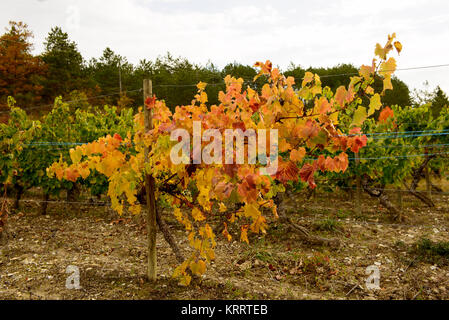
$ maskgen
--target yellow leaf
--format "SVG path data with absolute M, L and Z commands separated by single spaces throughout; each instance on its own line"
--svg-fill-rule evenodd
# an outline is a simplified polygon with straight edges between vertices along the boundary
M 79 172 L 82 178 L 85 179 L 90 175 L 90 169 L 87 167 L 81 167 L 80 169 L 79 167 Z
M 241 235 L 240 240 L 246 242 L 248 244 L 249 244 L 248 235 L 247 236 L 248 226 L 242 226 L 241 229 Z
M 368 112 L 368 116 L 372 115 L 376 110 L 379 110 L 382 105 L 381 102 L 380 95 L 377 93 L 371 97 L 370 100 L 369 108 Z
M 354 126 L 361 126 L 367 117 L 366 108 L 360 105 L 354 113 L 354 116 L 353 121 L 351 125 Z
M 181 264 L 182 265 L 177 266 L 173 272 L 172 276 L 173 278 L 177 278 L 181 277 L 181 276 L 186 274 L 186 269 L 188 266 L 188 259 Z
M 262 95 L 264 98 L 268 98 L 269 97 L 272 95 L 272 91 L 269 85 L 267 84 L 265 84 L 262 88 Z
M 189 235 L 189 242 L 191 247 L 195 249 L 199 250 L 201 249 L 202 241 L 199 239 L 195 237 L 193 232 L 192 231 Z
M 375 55 L 376 55 L 382 59 L 386 59 L 386 52 L 382 46 L 378 43 L 377 42 L 375 49 Z
M 211 248 L 206 248 L 204 253 L 205 255 L 205 259 L 206 257 L 207 261 L 210 261 L 215 260 L 215 253 L 213 249 Z
M 329 120 L 331 120 L 334 125 L 337 125 L 339 123 L 338 120 L 339 112 L 334 112 L 329 115 Z
M 198 99 L 201 104 L 205 104 L 208 100 L 208 96 L 207 96 L 206 92 L 203 91 L 199 96 L 199 99 Z
M 307 84 L 314 80 L 314 74 L 310 72 L 306 72 L 302 82 L 302 87 L 303 87 Z
M 184 274 L 180 276 L 180 280 L 179 284 L 183 286 L 188 286 L 190 283 L 192 279 L 192 277 L 191 276 L 187 274 Z
M 182 222 L 182 214 L 180 208 L 176 207 L 174 209 L 174 215 L 177 220 L 177 221 Z
M 392 57 L 389 58 L 389 59 L 381 64 L 379 70 L 379 74 L 383 76 L 390 75 L 396 70 L 396 60 Z
M 262 231 L 262 233 L 265 233 L 266 225 L 267 227 L 265 216 L 264 218 L 261 214 L 252 224 L 250 228 L 252 232 L 257 233 L 259 233 L 259 231 Z
M 196 207 L 192 209 L 192 217 L 195 219 L 193 220 L 200 221 L 205 220 L 205 218 L 201 211 L 197 208 Z
M 222 212 L 222 213 L 227 211 L 227 207 L 223 204 L 225 203 L 220 202 L 219 205 L 219 211 Z
M 383 92 L 386 90 L 392 90 L 393 88 L 391 81 L 391 77 L 392 73 L 396 70 L 396 61 L 394 58 L 390 57 L 389 59 L 381 64 L 379 70 L 379 74 L 383 76 L 384 77 L 383 84 Z
M 359 74 L 366 80 L 370 79 L 372 74 L 374 71 L 372 66 L 363 65 L 360 67 Z
M 249 204 L 247 203 L 244 208 L 244 212 L 243 213 L 245 217 L 249 217 L 253 219 L 257 219 L 260 215 L 261 214 L 255 204 Z
M 393 88 L 391 80 L 391 76 L 388 75 L 387 77 L 386 75 L 383 81 L 383 93 L 386 90 L 392 90 Z
M 59 167 L 60 168 L 56 168 L 54 171 L 58 180 L 62 180 L 62 179 L 64 176 L 64 169 Z
M 207 85 L 207 83 L 203 82 L 200 81 L 197 85 L 197 88 L 201 91 L 205 90 L 205 89 Z
M 190 268 L 193 274 L 196 275 L 201 275 L 205 273 L 206 265 L 204 261 L 202 260 L 200 260 L 197 262 L 192 261 L 190 264 Z
M 369 86 L 368 86 L 365 91 L 365 93 L 370 95 L 374 94 L 374 90 L 373 87 Z
M 214 234 L 212 229 L 209 224 L 206 223 L 205 228 L 204 226 L 205 232 L 206 237 L 210 239 L 214 239 L 215 238 L 215 234 Z
M 141 209 L 140 205 L 132 205 L 129 207 L 129 211 L 133 214 L 136 214 L 134 215 L 140 214 L 141 210 Z
M 399 55 L 402 50 L 402 45 L 399 41 L 395 41 L 394 44 L 395 47 L 398 53 Z
M 77 149 L 70 149 L 70 156 L 73 163 L 75 164 L 80 162 L 82 157 L 82 149 L 79 147 L 75 148 Z

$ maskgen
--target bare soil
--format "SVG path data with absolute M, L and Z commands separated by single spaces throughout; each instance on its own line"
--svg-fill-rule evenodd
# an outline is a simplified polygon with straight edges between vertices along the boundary
M 285 199 L 285 206 L 294 221 L 308 228 L 318 235 L 339 238 L 342 244 L 337 248 L 313 246 L 304 243 L 284 225 L 276 222 L 272 223 L 266 235 L 252 235 L 250 245 L 235 241 L 229 243 L 219 235 L 215 262 L 210 266 L 202 279 L 197 279 L 188 287 L 179 286 L 170 276 L 177 264 L 174 254 L 159 232 L 157 240 L 158 260 L 158 281 L 154 284 L 145 279 L 146 245 L 146 229 L 141 217 L 118 217 L 109 208 L 87 203 L 81 204 L 50 202 L 46 216 L 39 215 L 39 203 L 32 201 L 22 201 L 20 209 L 9 217 L 9 238 L 7 244 L 0 247 L 0 299 L 449 299 L 449 265 L 446 260 L 428 261 L 412 250 L 421 237 L 435 241 L 449 241 L 449 197 L 440 195 L 433 196 L 437 206 L 431 209 L 409 195 L 405 196 L 403 213 L 408 220 L 400 223 L 392 222 L 385 209 L 381 208 L 374 198 L 363 197 L 363 215 L 355 215 L 353 202 L 343 193 L 320 193 L 310 200 L 300 196 Z M 164 215 L 175 238 L 187 257 L 188 249 L 185 233 L 166 208 Z M 70 265 L 79 267 L 81 289 L 66 289 L 66 268 Z M 369 289 L 366 285 L 366 267 L 376 265 L 380 272 L 380 289 Z M 28 200 L 39 199 L 30 194 Z

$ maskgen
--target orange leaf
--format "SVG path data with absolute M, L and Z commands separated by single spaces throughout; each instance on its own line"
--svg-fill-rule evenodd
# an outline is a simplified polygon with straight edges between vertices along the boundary
M 279 157 L 278 165 L 278 169 L 276 173 L 276 179 L 282 183 L 284 184 L 289 181 L 297 181 L 298 179 L 298 168 L 294 162 L 290 161 L 284 161 L 280 158 Z
M 224 231 L 223 229 L 222 233 L 226 238 L 229 242 L 231 241 L 232 237 L 229 233 L 227 228 L 227 224 L 228 223 L 224 222 Z
M 293 149 L 290 153 L 290 160 L 294 162 L 301 162 L 304 157 L 306 153 L 306 152 L 305 148 L 301 147 L 298 149 Z
M 73 182 L 77 182 L 76 181 L 80 175 L 79 174 L 77 170 L 70 167 L 68 168 L 67 168 L 65 172 L 66 176 L 66 179 Z
M 393 117 L 394 117 L 394 113 L 392 109 L 388 106 L 384 108 L 379 115 L 379 122 L 386 122 L 388 118 Z

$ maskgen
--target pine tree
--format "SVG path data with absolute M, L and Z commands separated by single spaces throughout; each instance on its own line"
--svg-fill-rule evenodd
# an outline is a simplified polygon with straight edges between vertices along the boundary
M 44 43 L 45 47 L 45 51 L 42 55 L 42 60 L 48 65 L 48 73 L 44 85 L 45 89 L 44 92 L 45 100 L 51 103 L 56 96 L 67 96 L 72 90 L 78 90 L 83 87 L 83 58 L 77 47 L 76 43 L 70 40 L 68 34 L 62 31 L 61 27 L 53 27 L 49 33 Z

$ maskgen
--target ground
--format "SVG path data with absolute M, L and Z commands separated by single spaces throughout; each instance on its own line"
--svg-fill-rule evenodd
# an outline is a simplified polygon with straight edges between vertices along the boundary
M 250 236 L 250 245 L 235 241 L 229 243 L 219 235 L 215 262 L 210 266 L 202 279 L 197 279 L 188 287 L 179 286 L 170 276 L 177 264 L 173 253 L 160 233 L 157 238 L 158 264 L 158 280 L 155 284 L 145 280 L 146 245 L 146 229 L 141 217 L 119 218 L 108 208 L 87 203 L 50 202 L 46 216 L 38 215 L 38 202 L 22 200 L 20 209 L 9 217 L 9 242 L 0 248 L 0 299 L 449 299 L 449 264 L 446 257 L 430 258 L 415 248 L 423 237 L 435 242 L 448 241 L 449 213 L 449 196 L 433 195 L 437 207 L 429 208 L 408 195 L 404 197 L 405 222 L 394 223 L 374 199 L 363 197 L 363 214 L 355 215 L 353 201 L 344 193 L 318 193 L 310 201 L 299 195 L 285 200 L 285 206 L 294 221 L 309 228 L 317 235 L 338 238 L 342 242 L 339 247 L 314 246 L 304 243 L 284 225 L 273 222 L 265 236 Z M 179 245 L 186 255 L 188 249 L 185 232 L 171 217 L 170 210 L 166 208 L 164 215 Z M 371 265 L 378 266 L 380 274 L 380 290 L 368 289 L 366 285 L 366 268 Z M 79 267 L 81 289 L 66 289 L 66 280 L 69 275 L 65 271 L 69 265 Z M 39 199 L 33 194 L 29 194 L 25 200 Z

